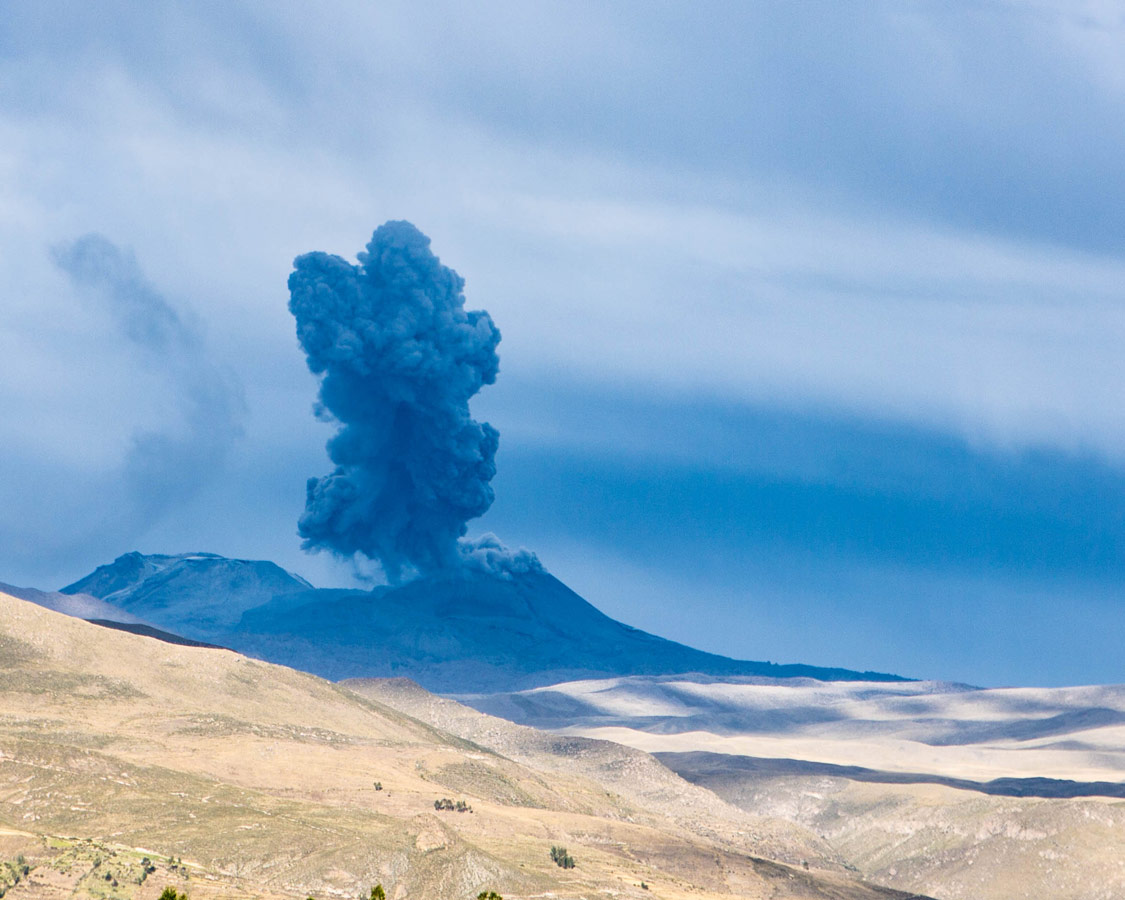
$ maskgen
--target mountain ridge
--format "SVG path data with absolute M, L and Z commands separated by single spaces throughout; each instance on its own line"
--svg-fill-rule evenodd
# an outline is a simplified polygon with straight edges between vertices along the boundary
M 525 689 L 575 679 L 624 674 L 653 675 L 694 672 L 722 676 L 810 677 L 828 681 L 906 681 L 901 676 L 836 668 L 739 660 L 702 651 L 643 631 L 610 618 L 549 573 L 538 571 L 498 574 L 469 568 L 369 590 L 321 589 L 267 561 L 229 559 L 216 554 L 144 555 L 133 551 L 64 588 L 63 593 L 84 592 L 142 618 L 158 628 L 338 680 L 361 677 L 409 677 L 435 692 L 462 693 Z
M 134 551 L 122 555 L 79 580 L 60 589 L 61 594 L 88 594 L 131 613 L 141 610 L 155 612 L 163 621 L 150 620 L 156 626 L 185 623 L 212 630 L 233 626 L 243 611 L 280 595 L 313 588 L 306 580 L 268 561 L 233 559 L 212 553 L 158 554 L 145 555 Z
M 143 626 L 148 623 L 107 601 L 83 592 L 45 591 L 33 588 L 24 588 L 0 582 L 0 592 L 73 617 L 91 621 L 97 619 L 107 619 L 123 624 Z

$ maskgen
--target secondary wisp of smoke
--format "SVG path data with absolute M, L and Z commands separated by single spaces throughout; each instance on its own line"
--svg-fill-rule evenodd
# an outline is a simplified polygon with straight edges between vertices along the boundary
M 245 407 L 240 383 L 212 359 L 200 332 L 148 281 L 132 253 L 98 234 L 88 234 L 52 249 L 52 260 L 80 291 L 112 316 L 119 329 L 150 370 L 164 374 L 166 404 L 177 412 L 180 421 L 161 429 L 135 433 L 121 469 L 106 488 L 110 495 L 103 502 L 101 530 L 116 533 L 107 520 L 117 516 L 119 530 L 126 536 L 143 530 L 175 505 L 184 501 L 219 472 L 242 429 Z
M 486 311 L 465 311 L 462 278 L 431 253 L 429 239 L 407 221 L 391 221 L 377 228 L 356 266 L 337 256 L 317 251 L 297 257 L 289 279 L 290 307 L 311 372 L 321 376 L 317 414 L 342 426 L 326 446 L 335 471 L 307 482 L 306 509 L 298 524 L 305 550 L 327 550 L 342 557 L 363 556 L 379 562 L 390 581 L 398 581 L 408 567 L 424 573 L 467 564 L 496 571 L 538 566 L 531 553 L 509 554 L 491 536 L 475 543 L 461 542 L 469 519 L 481 516 L 492 504 L 498 431 L 471 418 L 468 400 L 497 377 L 499 332 Z

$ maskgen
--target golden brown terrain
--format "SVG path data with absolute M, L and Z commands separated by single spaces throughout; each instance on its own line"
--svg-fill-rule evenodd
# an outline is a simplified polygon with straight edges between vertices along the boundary
M 652 753 L 673 771 L 755 815 L 802 825 L 823 839 L 830 852 L 871 881 L 948 900 L 1121 900 L 1125 894 L 1125 686 L 980 689 L 920 682 L 892 684 L 761 680 L 721 682 L 689 677 L 672 676 L 575 682 L 507 695 L 484 695 L 470 701 L 555 731 L 555 740 L 597 738 Z M 428 713 L 426 704 L 401 703 L 397 707 L 461 735 L 475 733 Z
M 855 900 L 909 896 L 858 882 L 820 838 L 802 827 L 749 814 L 676 777 L 643 753 L 611 750 L 574 766 L 555 754 L 548 766 L 534 749 L 504 753 L 447 732 L 337 684 L 221 650 L 177 646 L 100 627 L 0 594 L 0 858 L 7 897 L 156 898 L 166 884 L 187 890 L 195 900 L 214 897 L 359 897 L 380 881 L 390 897 L 471 898 L 487 887 L 507 897 L 812 898 Z M 578 866 L 561 870 L 549 858 L 553 844 L 566 845 Z M 442 797 L 469 804 L 471 813 L 434 809 Z
M 867 878 L 947 900 L 1010 900 L 1023 897 L 1044 900 L 1117 900 L 1125 896 L 1125 801 L 1100 798 L 1059 799 L 995 796 L 933 784 L 877 784 L 827 776 L 743 777 L 729 775 L 699 780 L 723 797 L 757 811 L 786 817 L 817 831 Z

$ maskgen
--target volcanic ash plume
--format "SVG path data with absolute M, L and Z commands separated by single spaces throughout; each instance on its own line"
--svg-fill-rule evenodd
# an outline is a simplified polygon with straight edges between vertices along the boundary
M 379 560 L 389 579 L 398 580 L 407 566 L 423 572 L 489 559 L 483 545 L 458 545 L 468 520 L 482 515 L 492 504 L 498 431 L 470 418 L 468 400 L 497 377 L 499 332 L 486 312 L 464 310 L 463 279 L 431 253 L 429 239 L 406 221 L 391 221 L 378 228 L 356 266 L 335 255 L 317 252 L 298 257 L 289 280 L 290 310 L 296 318 L 298 337 L 312 372 L 322 376 L 317 414 L 342 426 L 326 447 L 336 467 L 331 474 L 308 481 L 306 509 L 298 525 L 304 548 Z

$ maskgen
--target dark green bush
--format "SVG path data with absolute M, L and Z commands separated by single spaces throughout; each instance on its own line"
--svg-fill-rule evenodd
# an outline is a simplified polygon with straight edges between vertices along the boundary
M 551 851 L 551 859 L 560 867 L 566 869 L 574 868 L 576 864 L 574 858 L 570 856 L 565 847 L 559 846 L 552 846 Z
M 459 800 L 455 802 L 449 798 L 442 798 L 434 801 L 434 809 L 440 811 L 473 812 L 472 808 L 465 800 Z

